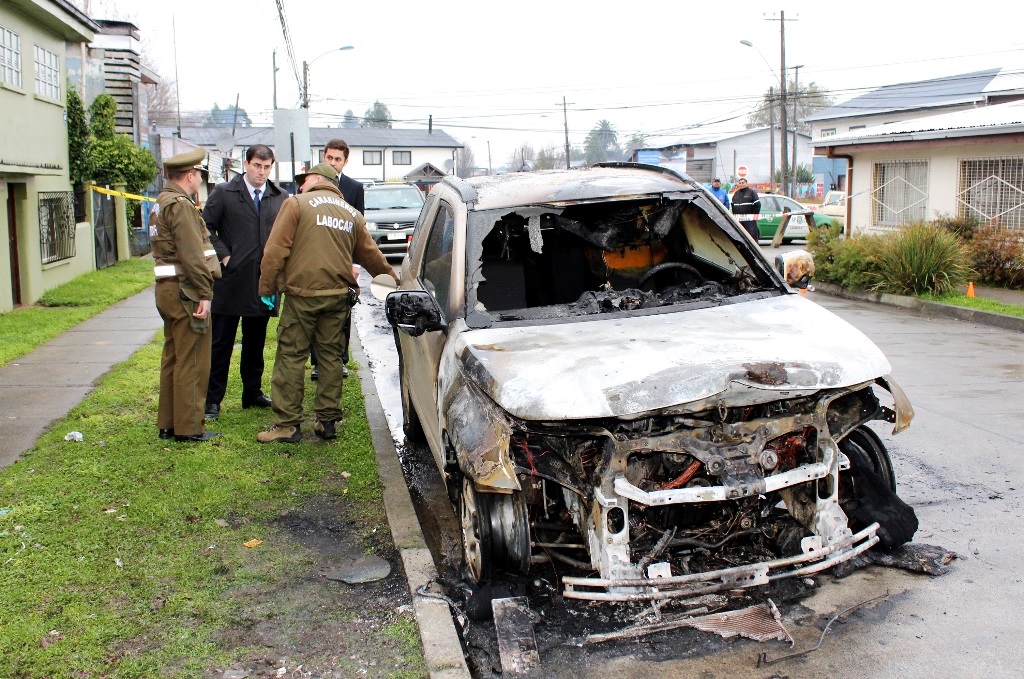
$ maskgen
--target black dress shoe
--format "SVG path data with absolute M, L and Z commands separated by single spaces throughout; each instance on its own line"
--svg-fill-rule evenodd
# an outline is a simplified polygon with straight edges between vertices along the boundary
M 314 366 L 312 369 L 310 376 L 311 381 L 318 381 L 319 373 L 318 366 Z
M 191 435 L 173 435 L 176 442 L 205 442 L 221 436 L 220 432 L 215 432 L 207 430 L 201 434 Z
M 214 420 L 218 419 L 220 411 L 220 407 L 219 403 L 208 403 L 205 408 L 204 417 L 209 420 Z
M 159 429 L 159 439 L 169 439 L 174 438 L 174 430 L 169 428 L 170 429 Z
M 245 409 L 256 407 L 257 408 L 269 408 L 272 404 L 271 399 L 263 393 L 261 392 L 251 398 L 242 398 L 242 408 Z

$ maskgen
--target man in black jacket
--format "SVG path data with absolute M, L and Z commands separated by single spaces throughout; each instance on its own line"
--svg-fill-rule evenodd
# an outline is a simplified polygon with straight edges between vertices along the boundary
M 738 216 L 751 215 L 753 219 L 744 220 L 740 218 L 740 224 L 751 236 L 756 244 L 759 239 L 759 231 L 757 225 L 757 221 L 761 206 L 757 192 L 748 186 L 746 179 L 740 178 L 737 183 L 737 188 L 732 198 L 732 212 Z
M 203 213 L 217 257 L 221 261 L 223 276 L 215 285 L 215 300 L 213 306 L 211 372 L 206 398 L 205 417 L 209 419 L 217 419 L 227 384 L 231 357 L 239 323 L 242 327 L 240 371 L 243 388 L 241 399 L 242 408 L 268 408 L 272 403 L 262 390 L 264 363 L 263 355 L 269 316 L 277 316 L 279 305 L 270 310 L 259 300 L 258 287 L 263 250 L 280 207 L 289 195 L 268 179 L 274 163 L 274 152 L 268 147 L 259 143 L 246 151 L 243 175 L 217 186 L 209 197 Z

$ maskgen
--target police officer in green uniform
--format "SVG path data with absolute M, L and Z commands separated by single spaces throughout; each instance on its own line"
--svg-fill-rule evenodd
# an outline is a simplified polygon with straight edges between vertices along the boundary
M 202 185 L 206 152 L 199 149 L 173 156 L 164 162 L 167 180 L 157 199 L 150 222 L 152 252 L 155 262 L 156 290 L 156 306 L 164 322 L 164 344 L 161 362 L 158 425 L 160 438 L 181 441 L 206 441 L 221 435 L 204 428 L 204 407 L 210 371 L 211 346 L 210 317 L 213 281 L 221 276 L 220 267 L 205 224 L 192 198 Z
M 299 442 L 302 437 L 305 362 L 311 345 L 315 347 L 320 369 L 314 404 L 314 434 L 325 440 L 336 438 L 336 424 L 342 417 L 340 402 L 343 379 L 343 326 L 350 310 L 348 291 L 356 286 L 352 265 L 357 263 L 374 275 L 389 273 L 397 280 L 397 276 L 367 231 L 364 216 L 345 201 L 337 183 L 337 174 L 331 164 L 321 163 L 308 172 L 294 176 L 301 195 L 289 197 L 282 205 L 264 249 L 258 293 L 269 309 L 275 302 L 273 296 L 280 292 L 286 293 L 278 328 L 278 343 L 271 384 L 271 399 L 276 419 L 270 430 L 257 434 L 260 442 Z

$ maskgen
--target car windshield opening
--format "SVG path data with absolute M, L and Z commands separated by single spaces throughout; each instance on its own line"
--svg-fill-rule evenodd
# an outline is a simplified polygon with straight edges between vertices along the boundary
M 469 212 L 467 253 L 467 312 L 482 325 L 495 321 L 545 319 L 647 309 L 689 303 L 720 304 L 744 294 L 777 289 L 774 280 L 726 217 L 710 205 L 703 195 L 681 195 L 551 206 L 539 205 Z

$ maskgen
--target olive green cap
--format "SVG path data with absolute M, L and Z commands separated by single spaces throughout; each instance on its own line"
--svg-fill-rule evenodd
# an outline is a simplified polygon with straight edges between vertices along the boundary
M 337 181 L 337 173 L 331 165 L 327 163 L 321 163 L 304 173 L 295 175 L 294 180 L 297 187 L 301 186 L 309 175 L 315 174 L 323 176 L 333 181 Z
M 206 151 L 200 148 L 172 156 L 164 161 L 165 170 L 178 172 L 193 169 L 197 169 L 206 170 Z

